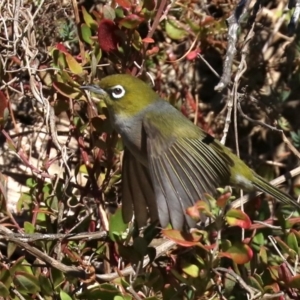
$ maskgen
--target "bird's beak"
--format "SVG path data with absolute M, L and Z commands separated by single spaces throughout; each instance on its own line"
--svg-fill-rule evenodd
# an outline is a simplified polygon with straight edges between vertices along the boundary
M 100 86 L 94 85 L 89 85 L 85 86 L 80 86 L 80 89 L 85 90 L 87 90 L 93 93 L 98 94 L 102 96 L 108 95 L 107 94 L 107 92 L 99 87 Z

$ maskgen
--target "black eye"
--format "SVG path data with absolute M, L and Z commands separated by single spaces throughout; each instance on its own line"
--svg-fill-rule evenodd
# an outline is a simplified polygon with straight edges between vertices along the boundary
M 120 88 L 115 88 L 113 91 L 114 94 L 116 95 L 120 95 L 122 93 L 122 89 Z
M 125 89 L 120 85 L 116 85 L 118 86 L 114 86 L 111 90 L 111 96 L 116 99 L 118 99 L 122 98 L 125 94 Z

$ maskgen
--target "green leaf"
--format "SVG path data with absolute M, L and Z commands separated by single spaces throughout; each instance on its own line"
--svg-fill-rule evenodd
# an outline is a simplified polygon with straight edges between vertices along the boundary
M 292 249 L 278 237 L 274 237 L 274 238 L 277 242 L 282 250 L 283 253 L 288 254 L 291 258 L 295 258 L 297 254 L 293 249 Z
M 62 290 L 60 290 L 60 299 L 63 300 L 71 300 L 74 299 L 67 294 L 67 293 Z
M 235 244 L 228 248 L 226 252 L 222 252 L 218 254 L 220 255 L 218 256 L 223 257 L 231 258 L 235 263 L 240 264 L 245 264 L 251 260 L 253 256 L 253 252 L 251 248 L 246 244 L 240 243 L 235 243 Z
M 259 251 L 259 255 L 263 263 L 267 265 L 268 261 L 268 252 L 266 248 L 262 246 Z
M 279 278 L 279 266 L 268 266 L 267 269 L 269 272 L 269 274 L 272 279 L 272 280 L 277 281 Z
M 82 67 L 72 55 L 68 53 L 63 53 L 65 54 L 65 58 L 67 63 L 70 70 L 73 74 L 79 75 L 83 73 L 83 69 Z
M 192 277 L 195 278 L 199 277 L 199 275 L 200 271 L 199 266 L 196 265 L 188 262 L 187 261 L 183 261 L 181 266 L 183 271 L 183 272 Z
M 284 102 L 288 99 L 290 95 L 292 90 L 290 89 L 285 89 L 287 90 L 282 90 L 279 97 L 282 102 Z
M 80 299 L 99 300 L 97 299 L 114 300 L 115 295 L 116 296 L 121 296 L 121 294 L 119 290 L 117 288 L 110 284 L 102 284 L 102 285 L 95 287 L 85 291 L 81 294 L 78 295 L 78 298 Z
M 103 15 L 104 19 L 114 20 L 116 18 L 116 14 L 114 9 L 109 5 L 104 5 L 103 8 Z
M 0 263 L 0 282 L 4 284 L 7 288 L 10 288 L 12 281 L 13 278 L 12 277 L 10 270 L 8 270 L 6 266 L 2 266 Z
M 128 29 L 134 29 L 138 27 L 143 21 L 144 19 L 140 17 L 139 16 L 134 14 L 131 14 L 122 19 L 119 23 L 122 27 L 124 27 Z
M 28 293 L 34 294 L 40 291 L 40 288 L 39 283 L 37 278 L 31 274 L 29 274 L 25 272 L 16 272 L 13 279 L 14 284 L 17 290 L 21 293 L 25 293 L 30 294 Z
M 0 293 L 1 297 L 8 297 L 10 293 L 9 292 L 8 288 L 0 281 Z
M 299 247 L 298 242 L 296 236 L 293 232 L 290 232 L 287 236 L 287 245 L 297 253 L 299 254 Z
M 15 251 L 17 247 L 17 245 L 13 243 L 9 242 L 7 246 L 7 257 L 10 258 Z
M 112 240 L 115 241 L 117 240 L 116 237 L 121 237 L 121 236 L 127 228 L 127 224 L 123 221 L 121 208 L 118 208 L 115 213 L 115 214 L 112 215 L 109 221 L 109 235 Z
M 85 101 L 86 100 L 82 93 L 82 91 L 64 83 L 60 82 L 54 82 L 53 85 L 54 89 L 64 96 L 73 99 L 81 100 Z
M 233 292 L 234 286 L 235 288 L 236 283 L 233 279 L 229 274 L 225 274 L 223 281 L 224 279 L 224 292 L 225 290 L 224 296 L 231 295 Z
M 40 285 L 42 291 L 45 295 L 49 296 L 53 295 L 53 287 L 49 278 L 42 274 L 41 273 L 38 277 Z
M 99 45 L 99 43 L 97 43 L 97 44 L 93 46 L 93 51 L 91 55 L 91 74 L 92 78 L 96 77 L 98 66 L 98 64 L 102 57 L 102 51 Z
M 257 250 L 259 251 L 262 245 L 263 246 L 265 242 L 264 236 L 262 232 L 258 232 L 253 238 L 251 242 L 251 246 Z
M 165 29 L 167 34 L 171 39 L 176 40 L 180 40 L 184 39 L 187 35 L 187 32 L 181 27 L 179 22 L 174 20 L 168 19 L 166 22 Z
M 25 233 L 30 234 L 30 233 L 34 233 L 35 231 L 35 227 L 32 223 L 25 221 L 24 223 L 24 227 Z
M 263 288 L 257 279 L 251 276 L 248 277 L 248 278 L 250 282 L 251 287 L 252 287 L 262 292 L 263 294 Z
M 23 261 L 25 261 L 25 260 L 24 256 L 20 257 L 13 263 L 14 264 L 10 267 L 9 271 L 12 276 L 14 276 L 14 274 L 22 265 Z
M 58 288 L 59 287 L 63 284 L 65 280 L 65 276 L 64 275 L 61 271 L 54 268 L 52 268 L 51 271 L 51 276 L 53 283 L 54 289 Z
M 122 7 L 118 6 L 115 10 L 114 12 L 115 12 L 116 17 L 120 18 L 124 18 L 124 11 Z
M 137 30 L 135 30 L 133 36 L 132 41 L 132 45 L 138 52 L 141 48 L 142 44 L 142 40 Z
M 61 70 L 58 76 L 57 77 L 57 81 L 61 82 L 68 83 L 73 87 L 77 87 L 79 86 L 78 82 L 74 80 L 74 77 L 73 79 L 71 75 L 70 77 L 70 73 L 64 70 Z
M 91 38 L 92 34 L 91 29 L 85 24 L 81 24 L 81 34 L 84 41 L 88 44 L 92 45 L 94 42 Z
M 28 178 L 26 181 L 26 186 L 30 188 L 33 188 L 37 186 L 37 182 L 32 178 Z
M 282 129 L 286 131 L 290 131 L 291 130 L 291 126 L 288 120 L 282 116 L 278 119 L 278 126 Z
M 83 5 L 82 8 L 82 12 L 84 21 L 86 25 L 90 28 L 91 28 L 96 31 L 98 26 L 97 23 L 87 11 Z
M 64 58 L 64 53 L 59 50 L 60 49 L 54 48 L 52 51 L 53 62 L 55 66 L 56 66 L 62 70 L 65 69 L 66 65 L 65 56 Z

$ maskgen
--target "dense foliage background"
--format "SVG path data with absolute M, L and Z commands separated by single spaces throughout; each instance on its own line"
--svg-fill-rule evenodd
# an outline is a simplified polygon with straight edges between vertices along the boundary
M 160 230 L 151 226 L 140 232 L 131 224 L 123 224 L 120 212 L 120 195 L 122 143 L 117 134 L 112 131 L 104 104 L 96 109 L 91 100 L 79 89 L 80 85 L 96 82 L 106 75 L 116 73 L 131 73 L 153 84 L 157 93 L 168 100 L 193 122 L 221 140 L 262 176 L 278 185 L 296 198 L 300 195 L 300 159 L 300 89 L 298 9 L 299 1 L 244 1 L 239 3 L 221 0 L 203 1 L 131 0 L 97 1 L 56 0 L 49 1 L 1 0 L 0 5 L 0 209 L 0 299 L 171 299 L 300 299 L 299 247 L 300 243 L 299 213 L 281 205 L 266 196 L 258 196 L 240 209 L 239 190 L 232 194 L 228 188 L 220 187 L 217 199 L 210 197 L 211 209 L 200 201 L 189 213 L 196 217 L 199 210 L 207 212 L 212 221 L 187 235 L 170 229 Z

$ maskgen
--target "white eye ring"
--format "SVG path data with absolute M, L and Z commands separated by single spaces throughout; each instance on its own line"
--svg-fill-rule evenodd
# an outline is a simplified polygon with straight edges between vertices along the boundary
M 125 94 L 125 90 L 121 85 L 117 85 L 112 88 L 111 89 L 111 94 L 113 98 L 118 99 L 122 98 Z

